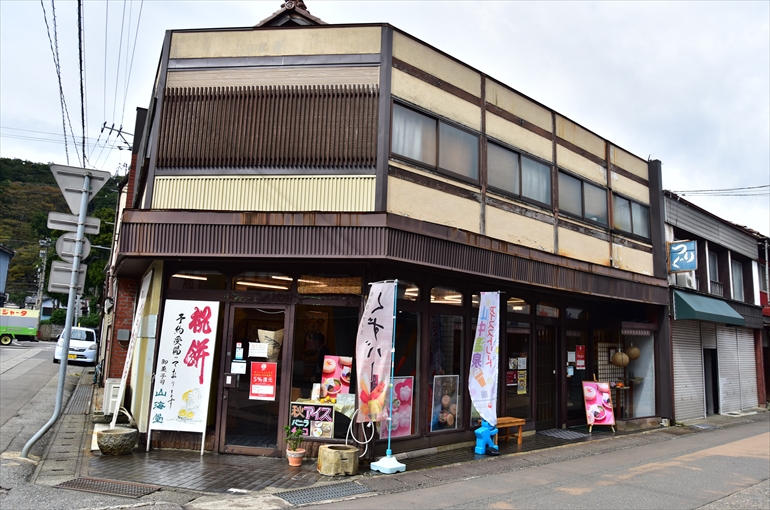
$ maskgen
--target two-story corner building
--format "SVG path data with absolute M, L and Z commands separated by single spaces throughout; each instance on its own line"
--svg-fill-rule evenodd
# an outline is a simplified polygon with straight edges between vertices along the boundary
M 697 249 L 697 270 L 670 274 L 671 295 L 674 415 L 677 422 L 709 415 L 734 413 L 764 405 L 766 399 L 762 348 L 763 322 L 761 299 L 761 269 L 757 237 L 745 228 L 729 223 L 670 192 L 664 191 L 666 237 L 668 242 L 694 241 Z
M 618 422 L 652 422 L 671 415 L 671 365 L 660 161 L 646 161 L 513 88 L 388 24 L 328 25 L 310 15 L 292 2 L 256 27 L 167 31 L 136 165 L 129 178 L 115 262 L 115 323 L 131 320 L 137 291 L 145 278 L 149 283 L 131 381 L 130 406 L 143 433 L 150 417 L 150 385 L 166 300 L 206 300 L 219 302 L 218 329 L 205 448 L 213 451 L 280 456 L 291 401 L 307 397 L 321 377 L 321 355 L 354 356 L 358 322 L 370 281 L 399 279 L 395 376 L 409 378 L 413 395 L 394 423 L 394 453 L 472 440 L 475 423 L 466 387 L 478 296 L 481 291 L 502 291 L 499 414 L 526 419 L 529 431 L 585 424 L 582 380 L 626 381 L 614 395 Z M 248 378 L 232 378 L 232 362 L 264 335 L 277 345 L 277 397 L 270 401 L 249 399 Z M 433 391 L 437 375 L 456 375 L 458 402 L 437 422 Z M 200 435 L 152 432 L 152 444 L 200 448 Z M 109 340 L 113 360 L 126 355 L 126 327 L 115 327 Z M 625 368 L 611 365 L 612 353 L 634 346 L 638 355 Z M 343 440 L 348 417 L 336 412 L 335 437 Z M 112 362 L 108 377 L 120 377 L 122 363 Z

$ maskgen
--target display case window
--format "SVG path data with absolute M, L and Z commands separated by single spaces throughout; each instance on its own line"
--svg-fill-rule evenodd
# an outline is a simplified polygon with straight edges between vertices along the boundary
M 530 403 L 531 393 L 529 374 L 531 369 L 529 361 L 531 329 L 529 324 L 512 321 L 507 321 L 506 326 L 505 340 L 507 357 L 505 367 L 505 408 L 506 416 L 529 419 L 531 414 L 531 407 Z
M 297 290 L 299 294 L 344 294 L 361 295 L 362 291 L 362 277 L 318 275 L 302 275 L 297 281 Z
M 419 301 L 420 297 L 420 290 L 418 286 L 414 283 L 398 279 L 398 297 L 400 300 L 415 301 Z
M 537 315 L 542 317 L 557 318 L 559 317 L 559 308 L 553 304 L 547 303 L 539 303 L 536 308 L 537 312 Z

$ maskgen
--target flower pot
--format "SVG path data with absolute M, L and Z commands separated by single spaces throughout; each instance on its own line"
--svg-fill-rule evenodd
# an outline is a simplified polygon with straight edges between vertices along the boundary
M 301 448 L 295 450 L 291 450 L 287 449 L 286 452 L 287 457 L 290 466 L 301 466 L 306 450 Z

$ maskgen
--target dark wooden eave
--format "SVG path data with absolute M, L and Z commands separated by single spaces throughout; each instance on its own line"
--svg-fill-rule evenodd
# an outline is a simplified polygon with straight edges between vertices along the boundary
M 223 261 L 232 260 L 265 259 L 289 261 L 320 259 L 327 261 L 391 261 L 447 270 L 462 274 L 583 294 L 661 305 L 668 304 L 668 284 L 666 280 L 563 257 L 453 228 L 386 213 L 286 213 L 130 210 L 123 213 L 116 269 L 118 275 L 138 277 L 152 260 L 165 259 L 188 260 L 213 259 Z

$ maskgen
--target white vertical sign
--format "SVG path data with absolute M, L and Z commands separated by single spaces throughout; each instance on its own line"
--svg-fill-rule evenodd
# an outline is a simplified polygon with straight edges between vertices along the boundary
M 166 300 L 164 310 L 158 355 L 155 373 L 148 431 L 159 430 L 186 431 L 204 433 L 206 429 L 213 363 L 216 345 L 219 302 L 178 300 Z
M 482 418 L 494 426 L 497 422 L 497 406 L 499 339 L 499 292 L 481 292 L 479 313 L 471 357 L 468 387 L 472 402 Z

